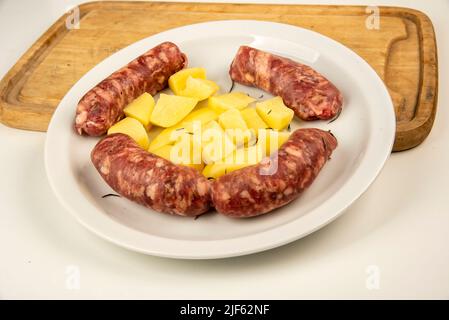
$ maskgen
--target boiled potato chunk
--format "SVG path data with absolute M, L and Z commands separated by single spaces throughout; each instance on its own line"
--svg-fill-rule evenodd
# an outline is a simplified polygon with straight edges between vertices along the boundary
M 251 140 L 253 136 L 251 132 L 248 128 L 239 110 L 235 109 L 230 109 L 221 114 L 218 118 L 219 123 L 225 131 L 232 139 L 235 144 L 239 146 Z
M 169 144 L 174 144 L 181 134 L 187 132 L 193 132 L 193 122 L 189 122 L 185 123 L 184 122 L 171 127 L 166 128 L 159 133 L 151 142 L 148 151 L 152 152 L 162 147 Z
M 183 120 L 184 123 L 189 122 L 199 121 L 203 125 L 218 118 L 219 114 L 210 108 L 205 107 L 194 111 L 185 117 Z
M 171 150 L 173 146 L 171 145 L 166 145 L 153 151 L 151 152 L 154 154 L 158 156 L 168 160 L 171 161 L 170 158 L 170 156 Z
M 142 123 L 135 119 L 134 118 L 126 117 L 109 128 L 108 133 L 109 134 L 117 133 L 121 133 L 126 134 L 136 141 L 142 148 L 147 149 L 149 145 L 148 135 Z
M 226 129 L 225 132 L 226 134 L 237 147 L 241 147 L 245 145 L 252 145 L 256 142 L 256 138 L 252 131 L 248 129 L 244 130 L 237 128 L 235 129 Z
M 176 162 L 171 160 L 171 156 L 174 145 L 166 145 L 154 151 L 153 153 L 163 158 L 173 162 L 176 163 Z M 200 163 L 201 164 L 186 163 L 188 164 L 183 164 L 185 165 L 193 168 L 201 172 L 204 167 L 204 164 Z M 173 157 L 173 160 L 176 160 L 176 157 Z
M 220 113 L 234 108 L 240 110 L 248 106 L 252 102 L 256 100 L 244 93 L 238 92 L 231 92 L 223 95 L 215 96 L 210 97 L 208 101 L 211 108 Z
M 226 174 L 231 172 L 242 168 L 246 165 L 226 164 L 222 163 L 218 164 L 219 163 L 214 163 L 212 164 L 207 164 L 204 168 L 202 172 L 202 173 L 206 178 L 211 179 L 216 179 Z
M 233 158 L 234 164 L 247 166 L 256 164 L 260 162 L 264 156 L 262 150 L 256 147 L 258 146 L 256 145 L 250 147 L 237 149 L 233 154 Z M 227 160 L 228 162 L 230 157 L 226 158 L 228 159 L 224 159 L 225 163 Z
M 202 134 L 202 157 L 203 161 L 207 164 L 218 161 L 230 154 L 235 150 L 235 146 L 233 142 L 216 121 L 211 121 L 203 127 Z
M 240 165 L 234 164 L 218 163 L 214 163 L 212 164 L 207 164 L 204 168 L 202 172 L 202 173 L 206 178 L 211 179 L 216 179 L 226 174 L 231 172 L 245 167 L 244 163 Z
M 163 127 L 168 127 L 172 126 L 176 124 L 185 118 L 192 110 L 195 106 L 197 104 L 198 100 L 194 98 L 177 96 L 164 94 L 160 94 L 160 96 L 157 102 L 151 115 L 151 122 L 156 125 Z
M 242 168 L 252 165 L 257 164 L 260 160 L 262 158 L 256 146 L 246 148 L 242 148 L 238 149 L 234 152 L 226 157 L 222 160 L 215 163 L 209 164 L 206 165 L 202 173 L 202 174 L 208 178 L 216 179 L 223 175 Z
M 167 128 L 166 128 L 159 133 L 151 142 L 148 151 L 152 152 L 166 145 L 173 144 L 174 144 L 176 139 L 177 139 L 176 133 L 178 133 L 175 131 L 181 131 L 186 130 L 186 127 L 181 124 L 177 124 L 177 125 Z
M 247 130 L 248 128 L 245 121 L 242 116 L 240 112 L 236 109 L 230 109 L 223 113 L 218 117 L 219 124 L 224 128 L 222 129 L 238 129 Z
M 189 76 L 186 83 L 186 87 L 180 93 L 181 96 L 191 97 L 199 100 L 199 101 L 207 99 L 219 90 L 219 86 L 214 82 L 210 80 L 205 79 L 195 78 Z
M 192 112 L 194 112 L 201 109 L 206 108 L 208 108 L 208 99 L 200 101 L 198 103 Z M 208 109 L 212 110 L 211 108 Z
M 242 110 L 241 109 L 241 114 L 249 129 L 252 129 L 255 135 L 258 136 L 259 130 L 263 129 L 267 129 L 269 127 L 258 114 L 254 108 L 246 108 Z
M 170 155 L 170 159 L 173 163 L 186 165 L 194 168 L 200 171 L 202 170 L 204 166 L 201 159 L 201 137 L 200 132 L 196 132 L 196 128 L 193 135 L 189 132 L 182 132 L 178 137 L 176 143 L 172 146 Z
M 256 110 L 260 117 L 272 128 L 277 130 L 281 130 L 287 127 L 291 121 L 294 115 L 294 111 L 285 106 L 281 97 L 277 97 L 273 98 L 256 104 Z
M 172 144 L 175 142 L 171 140 L 171 136 L 173 131 L 177 129 L 173 127 L 172 127 L 162 130 L 151 142 L 148 151 L 153 152 L 158 149 L 166 145 Z
M 177 124 L 174 126 L 165 129 L 151 141 L 149 149 L 150 153 L 151 152 L 162 147 L 163 146 L 174 143 L 174 140 L 172 140 L 172 133 L 176 130 L 181 130 L 190 129 L 193 123 L 197 121 L 203 125 L 209 122 L 218 118 L 218 114 L 210 108 L 202 108 L 192 112 L 184 118 L 182 122 Z
M 170 77 L 168 81 L 169 86 L 175 95 L 180 95 L 182 91 L 186 88 L 186 84 L 187 80 L 189 77 L 202 79 L 206 79 L 206 70 L 203 68 L 188 68 L 179 71 L 171 76 Z
M 191 163 L 193 164 L 182 164 L 187 166 L 190 167 L 191 167 L 195 169 L 201 173 L 205 166 L 203 163 L 199 164 L 195 164 Z
M 260 131 L 257 143 L 257 147 L 259 148 L 259 152 L 262 152 L 263 156 L 270 156 L 274 152 L 278 150 L 288 139 L 290 135 L 290 132 L 285 132 L 272 130 L 268 130 Z
M 151 115 L 155 105 L 155 102 L 153 98 L 149 93 L 145 92 L 137 98 L 131 102 L 128 106 L 125 107 L 124 112 L 127 117 L 130 117 L 135 119 L 142 123 L 147 129 L 150 123 Z

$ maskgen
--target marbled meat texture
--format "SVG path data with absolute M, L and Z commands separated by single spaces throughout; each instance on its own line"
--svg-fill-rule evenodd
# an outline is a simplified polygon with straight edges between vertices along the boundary
M 285 205 L 297 198 L 303 190 L 310 186 L 338 144 L 336 138 L 329 132 L 318 129 L 299 129 L 292 133 L 290 137 L 281 147 L 278 152 L 264 159 L 261 163 L 234 171 L 219 178 L 212 184 L 211 195 L 213 204 L 218 212 L 231 217 L 251 217 L 263 214 Z M 270 167 L 278 169 L 270 171 Z
M 241 46 L 238 51 L 231 65 L 229 72 L 232 80 L 245 85 L 257 87 L 283 99 L 284 103 L 295 112 L 296 116 L 304 120 L 315 120 L 319 119 L 324 120 L 334 118 L 341 110 L 343 101 L 343 97 L 337 88 L 326 78 L 310 67 L 295 61 L 256 49 L 246 46 Z
M 208 211 L 210 204 L 210 181 L 193 168 L 181 165 L 176 165 L 141 148 L 128 136 L 118 133 L 107 136 L 100 140 L 91 153 L 91 160 L 100 174 L 110 187 L 123 196 L 131 200 L 160 212 L 189 216 L 196 216 Z
M 151 49 L 111 75 L 102 81 L 84 95 L 79 102 L 77 107 L 75 121 L 75 129 L 78 134 L 86 134 L 92 136 L 100 136 L 106 133 L 111 126 L 123 117 L 123 109 L 136 98 L 145 92 L 153 95 L 167 87 L 168 78 L 173 74 L 187 66 L 187 57 L 176 45 L 170 42 L 164 42 Z

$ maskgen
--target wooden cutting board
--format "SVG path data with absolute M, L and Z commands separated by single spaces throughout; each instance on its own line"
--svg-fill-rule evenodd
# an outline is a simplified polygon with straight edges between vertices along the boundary
M 394 151 L 406 150 L 420 144 L 431 130 L 436 110 L 438 83 L 437 55 L 435 37 L 432 24 L 428 17 L 421 12 L 404 8 L 380 7 L 379 29 L 366 28 L 366 23 L 372 21 L 373 11 L 361 6 L 330 6 L 226 4 L 170 3 L 156 2 L 93 2 L 80 5 L 80 29 L 66 28 L 67 13 L 54 23 L 20 59 L 0 82 L 0 121 L 11 127 L 32 130 L 45 131 L 53 112 L 62 98 L 75 82 L 92 67 L 116 51 L 138 40 L 168 29 L 199 22 L 230 19 L 250 19 L 279 22 L 298 26 L 313 30 L 330 37 L 349 47 L 362 57 L 376 70 L 387 86 L 395 106 L 397 127 Z

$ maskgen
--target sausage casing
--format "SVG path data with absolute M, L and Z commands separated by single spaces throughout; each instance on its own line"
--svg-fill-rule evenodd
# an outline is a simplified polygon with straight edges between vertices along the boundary
M 91 159 L 95 167 L 109 186 L 121 195 L 131 200 L 160 212 L 189 216 L 196 216 L 208 211 L 210 204 L 210 183 L 207 179 L 194 169 L 183 165 L 176 165 L 171 162 L 146 151 L 141 148 L 128 136 L 124 134 L 118 133 L 109 135 L 100 140 L 92 151 Z
M 163 42 L 132 61 L 127 65 L 112 74 L 86 93 L 79 102 L 77 107 L 75 121 L 75 129 L 78 134 L 86 134 L 92 136 L 99 136 L 105 134 L 109 128 L 123 116 L 123 109 L 132 101 L 143 93 L 147 92 L 152 95 L 165 88 L 166 88 L 169 77 L 187 65 L 187 57 L 176 45 L 170 42 Z
M 256 49 L 246 46 L 241 46 L 238 51 L 231 65 L 229 72 L 232 80 L 245 85 L 254 86 L 266 91 L 274 95 L 282 97 L 285 104 L 293 110 L 298 117 L 304 120 L 331 119 L 341 111 L 343 99 L 341 94 L 337 88 L 326 78 L 310 67 L 295 61 Z
M 294 132 L 278 151 L 269 158 L 265 158 L 261 163 L 238 170 L 232 172 L 222 176 L 213 182 L 211 190 L 212 202 L 218 212 L 231 217 L 250 217 L 263 214 L 285 205 L 297 198 L 301 192 L 311 184 L 338 144 L 336 138 L 329 132 L 318 129 L 299 129 Z

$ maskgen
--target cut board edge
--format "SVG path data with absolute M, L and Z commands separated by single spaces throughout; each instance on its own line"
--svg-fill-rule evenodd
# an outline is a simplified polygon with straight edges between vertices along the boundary
M 392 7 L 380 6 L 381 15 L 397 16 L 408 19 L 417 24 L 420 35 L 421 65 L 421 86 L 418 93 L 418 106 L 415 108 L 416 112 L 412 120 L 402 123 L 397 123 L 396 136 L 393 151 L 401 151 L 413 148 L 421 143 L 429 135 L 436 113 L 438 86 L 438 64 L 435 35 L 432 23 L 429 17 L 422 12 L 414 9 L 399 7 Z M 27 67 L 35 68 L 49 47 L 56 45 L 58 38 L 63 37 L 65 33 L 69 32 L 64 23 L 68 15 L 67 13 L 59 18 L 19 59 L 16 63 L 6 74 L 0 82 L 0 122 L 14 128 L 39 131 L 46 131 L 49 122 L 51 117 L 53 108 L 49 106 L 39 105 L 40 109 L 50 109 L 47 114 L 37 114 L 30 104 L 22 104 L 11 96 L 14 91 L 20 91 L 20 87 L 16 87 L 17 82 L 24 81 L 20 76 L 26 72 Z M 211 5 L 207 3 L 174 3 L 154 2 L 150 3 L 132 2 L 93 1 L 79 5 L 81 17 L 90 11 L 105 6 L 113 6 L 117 8 L 129 5 L 194 5 L 198 7 L 206 7 Z M 348 9 L 350 14 L 360 14 L 365 11 L 366 6 L 337 6 L 315 5 L 288 5 L 297 8 L 306 9 L 310 12 L 318 11 L 327 8 L 329 14 L 342 13 Z M 225 7 L 230 6 L 244 7 L 259 6 L 269 6 L 273 7 L 282 6 L 277 4 L 213 4 Z M 43 118 L 39 121 L 34 121 L 36 116 Z

